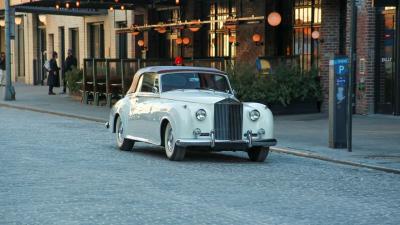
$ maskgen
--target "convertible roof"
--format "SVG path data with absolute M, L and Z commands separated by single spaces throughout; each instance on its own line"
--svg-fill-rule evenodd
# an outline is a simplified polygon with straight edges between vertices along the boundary
M 146 73 L 153 73 L 162 74 L 167 73 L 188 72 L 201 72 L 216 73 L 225 75 L 227 74 L 222 71 L 214 68 L 203 67 L 199 67 L 179 66 L 155 66 L 151 67 L 146 67 L 141 69 L 136 72 L 134 76 L 133 81 L 129 90 L 128 93 L 134 93 L 138 84 L 139 78 L 141 74 Z
M 145 72 L 151 72 L 160 74 L 164 73 L 177 72 L 191 72 L 189 71 L 198 72 L 206 72 L 219 73 L 226 74 L 220 70 L 214 68 L 202 67 L 179 66 L 154 66 L 152 67 L 147 67 L 139 70 L 135 75 L 135 76 Z

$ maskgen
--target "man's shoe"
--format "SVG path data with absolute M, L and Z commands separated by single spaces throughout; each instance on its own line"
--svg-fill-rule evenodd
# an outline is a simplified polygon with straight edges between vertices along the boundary
M 64 92 L 61 92 L 58 94 L 62 95 L 66 94 L 66 92 L 62 91 Z
M 47 94 L 51 95 L 57 95 L 53 92 Z

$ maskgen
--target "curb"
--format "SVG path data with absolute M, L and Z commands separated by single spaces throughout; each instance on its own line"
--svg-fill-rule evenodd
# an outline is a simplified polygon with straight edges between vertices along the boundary
M 398 174 L 400 174 L 400 170 L 396 169 L 378 166 L 367 164 L 350 161 L 345 160 L 341 160 L 328 157 L 319 155 L 316 154 L 303 152 L 299 150 L 294 149 L 290 149 L 278 147 L 270 147 L 271 151 L 275 152 L 280 153 L 306 158 L 310 158 L 334 163 L 339 164 L 352 166 L 360 168 L 364 168 L 381 171 L 389 173 Z
M 18 105 L 14 105 L 10 104 L 0 103 L 0 107 L 14 108 L 15 109 L 26 110 L 40 113 L 44 113 L 53 115 L 71 118 L 85 120 L 94 122 L 103 123 L 108 122 L 104 119 L 100 118 L 90 117 L 73 114 L 71 114 L 59 112 L 45 110 L 32 107 L 22 106 Z
M 400 174 L 400 169 L 396 169 L 384 167 L 376 166 L 362 163 L 352 162 L 354 161 L 341 160 L 319 155 L 311 153 L 307 153 L 299 150 L 279 147 L 270 147 L 271 151 L 305 158 L 309 158 L 339 164 L 352 166 L 360 168 L 364 168 L 396 174 Z M 94 122 L 103 123 L 107 122 L 106 120 L 99 118 L 89 117 L 59 112 L 50 111 L 31 107 L 14 105 L 10 104 L 0 103 L 0 107 L 15 108 L 13 109 L 27 110 L 40 113 L 44 113 L 59 116 L 90 121 Z

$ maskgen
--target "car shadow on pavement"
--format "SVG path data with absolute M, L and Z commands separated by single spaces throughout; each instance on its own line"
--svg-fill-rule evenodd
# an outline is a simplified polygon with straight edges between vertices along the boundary
M 247 159 L 243 157 L 229 154 L 225 154 L 220 152 L 207 152 L 191 151 L 187 151 L 185 157 L 183 161 L 186 162 L 206 162 L 229 163 L 253 163 Z M 147 156 L 164 160 L 167 160 L 164 149 L 159 147 L 155 148 L 156 147 L 145 147 L 141 146 L 139 147 L 134 147 L 130 152 L 137 154 L 141 154 Z

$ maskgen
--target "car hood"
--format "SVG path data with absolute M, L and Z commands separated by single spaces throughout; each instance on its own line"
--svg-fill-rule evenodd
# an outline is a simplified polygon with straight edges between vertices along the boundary
M 232 97 L 232 95 L 227 93 L 210 91 L 206 90 L 174 90 L 176 91 L 171 91 L 160 94 L 162 98 L 171 100 L 188 102 L 195 103 L 209 104 L 213 104 L 227 98 Z

